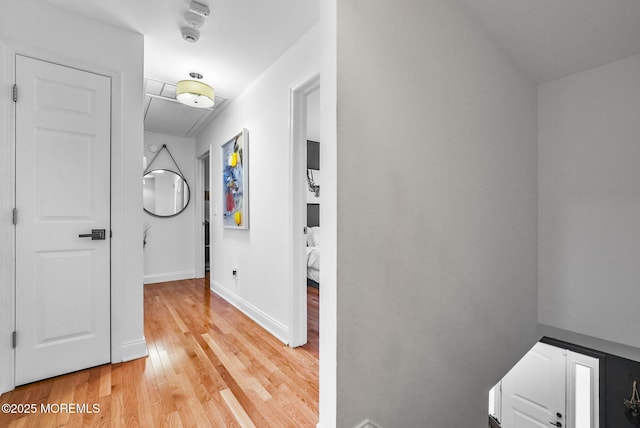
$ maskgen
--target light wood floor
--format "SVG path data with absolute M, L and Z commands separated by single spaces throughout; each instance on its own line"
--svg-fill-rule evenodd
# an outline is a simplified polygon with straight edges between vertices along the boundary
M 51 404 L 74 403 L 100 406 L 99 413 L 65 413 L 0 414 L 0 427 L 87 427 L 91 426 L 120 427 L 314 427 L 318 420 L 318 291 L 308 287 L 309 343 L 304 347 L 293 349 L 284 345 L 230 305 L 208 290 L 203 280 L 185 280 L 145 286 L 145 334 L 149 350 L 149 357 L 125 363 L 101 366 L 23 386 L 1 396 L 0 403 L 19 404 Z

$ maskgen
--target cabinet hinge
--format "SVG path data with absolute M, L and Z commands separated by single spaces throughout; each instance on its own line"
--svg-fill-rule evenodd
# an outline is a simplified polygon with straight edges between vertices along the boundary
M 17 225 L 18 217 L 18 215 L 17 208 L 13 208 L 12 213 L 12 221 L 13 225 Z
M 14 102 L 17 102 L 18 92 L 17 84 L 14 84 L 12 90 L 12 97 Z
M 18 332 L 14 331 L 12 333 L 12 347 L 15 348 L 16 348 L 17 344 L 17 333 Z

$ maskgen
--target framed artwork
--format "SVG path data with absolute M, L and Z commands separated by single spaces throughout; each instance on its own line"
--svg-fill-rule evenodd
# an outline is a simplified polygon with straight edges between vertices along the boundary
M 249 223 L 248 152 L 248 130 L 244 128 L 241 132 L 221 146 L 222 195 L 223 197 L 222 205 L 223 209 L 223 227 L 237 229 L 249 229 Z

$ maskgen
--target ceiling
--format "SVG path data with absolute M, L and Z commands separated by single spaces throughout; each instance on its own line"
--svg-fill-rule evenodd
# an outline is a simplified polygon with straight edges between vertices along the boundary
M 460 0 L 483 25 L 490 36 L 534 82 L 541 83 L 640 53 L 640 0 Z
M 319 19 L 319 0 L 197 0 L 211 7 L 211 13 L 201 31 L 200 41 L 188 44 L 181 38 L 180 27 L 185 25 L 183 17 L 191 0 L 43 0 L 50 3 L 113 25 L 141 33 L 145 38 L 145 77 L 172 84 L 187 77 L 189 72 L 196 71 L 204 75 L 203 81 L 215 88 L 217 97 L 232 100 L 307 31 Z M 540 83 L 640 53 L 640 0 L 458 0 L 485 28 L 488 34 L 534 82 Z M 215 115 L 215 109 L 204 122 L 195 112 L 184 110 L 187 123 L 176 124 L 176 128 L 192 130 L 185 135 L 193 135 Z M 167 104 L 162 116 L 152 118 L 154 123 L 165 122 L 165 118 L 174 115 L 178 106 Z M 161 109 L 150 108 L 154 102 L 147 97 L 147 118 Z
M 49 3 L 106 23 L 144 34 L 144 51 L 145 77 L 158 81 L 173 84 L 180 80 L 189 78 L 189 73 L 195 71 L 203 75 L 203 81 L 213 87 L 217 96 L 226 99 L 233 99 L 252 82 L 319 20 L 319 0 L 197 0 L 210 8 L 211 12 L 200 31 L 200 40 L 195 43 L 187 43 L 181 36 L 180 28 L 186 26 L 183 15 L 189 10 L 190 0 L 43 0 Z M 149 123 L 167 123 L 166 119 L 183 120 L 172 133 L 176 135 L 192 135 L 212 118 L 211 111 L 205 122 L 199 122 L 200 114 L 170 103 L 151 102 L 147 96 L 146 104 L 145 129 L 149 128 Z M 189 127 L 189 121 L 194 118 L 192 132 L 185 134 L 181 131 Z M 184 113 L 177 117 L 173 116 L 177 112 Z

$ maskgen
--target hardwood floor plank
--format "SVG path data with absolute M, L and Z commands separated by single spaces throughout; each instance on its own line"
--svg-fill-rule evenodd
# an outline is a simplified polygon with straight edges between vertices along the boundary
M 229 388 L 224 390 L 220 391 L 221 395 L 236 419 L 240 425 L 241 428 L 256 428 L 252 421 L 246 413 Z
M 265 401 L 271 398 L 270 394 L 258 380 L 257 380 L 234 354 L 224 352 L 215 340 L 206 332 L 203 336 L 206 342 L 216 354 L 225 367 L 236 380 L 243 389 L 251 389 L 258 393 L 261 399 Z
M 165 427 L 166 426 L 170 428 L 183 428 L 183 425 L 179 414 L 176 410 L 167 415 Z
M 99 397 L 103 397 L 111 394 L 111 365 L 102 366 L 100 376 Z
M 109 427 L 113 428 L 148 427 L 247 427 L 290 428 L 315 427 L 318 421 L 318 313 L 319 291 L 308 288 L 308 345 L 293 349 L 286 346 L 234 307 L 210 291 L 203 280 L 185 280 L 145 285 L 145 333 L 149 354 L 147 358 L 116 364 L 105 365 L 22 386 L 0 397 L 0 404 L 16 403 L 52 404 L 73 403 L 99 406 L 99 413 L 39 412 L 32 414 L 0 414 L 0 427 Z

